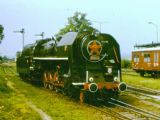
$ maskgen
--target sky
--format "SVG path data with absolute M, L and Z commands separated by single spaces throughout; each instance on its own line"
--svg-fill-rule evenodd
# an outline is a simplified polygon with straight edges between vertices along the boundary
M 16 52 L 22 50 L 22 34 L 18 33 L 14 33 L 13 31 L 21 30 L 23 27 L 25 30 L 25 45 L 27 44 L 34 43 L 36 40 L 42 38 L 39 36 L 35 36 L 35 34 L 39 34 L 43 32 L 45 33 L 45 38 L 51 37 L 55 35 L 62 28 L 67 24 L 67 18 L 73 16 L 76 11 L 88 14 L 87 15 L 86 18 L 92 21 L 92 25 L 103 33 L 107 33 L 112 35 L 117 41 L 120 45 L 122 58 L 126 58 L 131 59 L 131 52 L 135 44 L 142 44 L 154 42 L 157 42 L 157 31 L 156 26 L 160 28 L 160 0 L 0 0 L 0 24 L 4 26 L 4 31 L 5 37 L 0 45 L 0 55 L 3 56 L 5 55 L 9 57 L 16 57 Z M 154 24 L 148 24 L 148 22 L 153 22 Z M 158 30 L 158 34 L 160 33 Z

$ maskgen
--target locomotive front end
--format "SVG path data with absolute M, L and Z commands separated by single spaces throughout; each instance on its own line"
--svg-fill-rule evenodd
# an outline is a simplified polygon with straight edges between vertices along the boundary
M 85 62 L 85 81 L 81 84 L 83 84 L 83 89 L 81 93 L 80 99 L 82 99 L 81 101 L 83 101 L 82 97 L 84 94 L 89 93 L 93 96 L 93 95 L 97 98 L 104 98 L 108 99 L 112 97 L 118 96 L 119 91 L 124 91 L 127 87 L 125 83 L 121 81 L 121 62 L 119 46 L 112 36 L 104 34 L 100 34 L 96 36 L 90 35 L 86 36 L 82 39 L 81 46 L 81 53 L 83 58 Z

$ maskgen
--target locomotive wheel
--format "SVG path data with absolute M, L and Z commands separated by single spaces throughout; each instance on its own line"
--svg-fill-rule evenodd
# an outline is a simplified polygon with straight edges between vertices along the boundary
M 56 88 L 55 86 L 55 90 L 58 94 L 59 90 L 57 87 Z
M 69 85 L 68 89 L 67 93 L 68 91 L 68 96 L 72 98 L 74 97 L 73 93 L 74 89 L 72 85 Z
M 48 86 L 49 89 L 52 90 L 53 90 L 54 86 L 53 85 L 49 83 Z
M 63 96 L 64 95 L 68 95 L 68 90 L 64 88 L 62 91 Z
M 44 88 L 48 88 L 48 83 L 44 82 L 44 84 L 43 82 Z

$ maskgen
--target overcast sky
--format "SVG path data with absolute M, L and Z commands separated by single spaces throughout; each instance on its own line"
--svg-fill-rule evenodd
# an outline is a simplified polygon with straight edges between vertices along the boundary
M 100 22 L 101 24 L 101 32 L 110 34 L 119 42 L 121 49 L 121 53 L 123 57 L 130 58 L 131 52 L 135 43 L 139 44 L 146 43 L 151 43 L 152 41 L 157 42 L 156 33 L 156 27 L 152 24 L 148 24 L 148 22 L 152 22 L 160 28 L 160 0 L 0 0 L 0 22 L 4 27 L 4 31 L 5 37 L 3 41 L 0 45 L 0 55 L 6 55 L 10 57 L 15 57 L 17 51 L 22 50 L 22 35 L 19 33 L 13 33 L 13 31 L 18 30 L 25 27 L 25 44 L 33 43 L 35 40 L 41 38 L 38 36 L 33 36 L 42 32 L 45 32 L 45 37 L 51 37 L 55 35 L 59 30 L 59 29 L 64 27 L 67 22 L 67 18 L 72 16 L 76 11 L 86 13 L 89 20 L 98 22 L 93 22 L 93 26 L 100 30 Z

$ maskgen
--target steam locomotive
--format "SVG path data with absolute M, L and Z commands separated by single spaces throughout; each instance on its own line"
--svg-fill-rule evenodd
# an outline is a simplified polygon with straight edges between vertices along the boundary
M 70 96 L 77 98 L 82 102 L 99 98 L 106 99 L 113 97 L 117 97 L 120 91 L 124 91 L 126 88 L 126 83 L 122 82 L 121 71 L 121 61 L 119 44 L 116 41 L 112 36 L 108 34 L 104 34 L 100 33 L 94 34 L 86 32 L 69 32 L 62 37 L 59 42 L 53 39 L 45 39 L 37 41 L 34 44 L 26 45 L 22 52 L 17 53 L 17 58 L 16 63 L 17 67 L 17 71 L 22 79 L 30 78 L 27 80 L 33 80 L 36 78 L 43 83 L 44 87 L 52 90 L 61 91 Z

